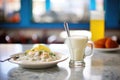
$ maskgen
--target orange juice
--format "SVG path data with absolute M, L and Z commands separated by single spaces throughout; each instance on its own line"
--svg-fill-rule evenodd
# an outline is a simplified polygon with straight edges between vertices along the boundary
M 99 12 L 100 13 L 96 12 L 94 12 L 91 14 L 90 25 L 90 30 L 92 34 L 92 39 L 93 41 L 97 40 L 101 38 L 104 38 L 104 33 L 105 35 L 104 31 L 105 29 L 104 22 L 104 15 L 103 17 L 104 13 L 103 14 Z

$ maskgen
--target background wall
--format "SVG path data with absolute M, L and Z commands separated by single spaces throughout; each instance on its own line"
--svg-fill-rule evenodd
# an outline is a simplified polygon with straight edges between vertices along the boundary
M 32 28 L 47 29 L 63 29 L 63 23 L 34 23 L 31 21 L 32 17 L 32 0 L 21 0 L 21 9 L 20 11 L 21 21 L 22 22 L 13 24 L 11 23 L 0 23 L 0 28 Z M 111 0 L 104 0 L 105 10 L 105 23 L 106 29 L 120 29 L 120 0 L 113 0 L 115 1 Z M 70 24 L 70 28 L 75 29 L 89 29 L 89 23 L 75 23 L 77 24 L 70 23 L 69 26 Z M 94 3 L 95 0 L 90 0 L 92 1 L 91 3 Z M 92 7 L 93 4 L 91 4 Z M 95 7 L 94 5 L 93 7 Z

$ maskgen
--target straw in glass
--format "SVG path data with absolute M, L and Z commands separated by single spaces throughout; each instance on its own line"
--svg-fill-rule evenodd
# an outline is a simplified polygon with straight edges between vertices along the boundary
M 65 30 L 67 33 L 68 38 L 70 45 L 70 47 L 68 47 L 72 49 L 69 49 L 70 51 L 72 57 L 75 55 L 71 53 L 73 53 L 73 51 L 72 44 L 70 38 L 69 39 L 70 35 L 71 37 L 69 27 L 67 22 L 64 22 L 64 26 Z
M 69 31 L 68 23 L 66 22 L 64 22 L 64 26 L 65 30 L 67 33 L 68 37 L 70 37 L 70 29 Z

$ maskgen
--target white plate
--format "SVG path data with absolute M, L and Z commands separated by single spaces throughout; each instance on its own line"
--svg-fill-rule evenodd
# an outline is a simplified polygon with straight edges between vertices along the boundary
M 24 68 L 46 68 L 51 67 L 57 65 L 57 63 L 61 62 L 67 59 L 68 57 L 69 56 L 59 53 L 56 54 L 60 57 L 60 59 L 53 61 L 47 62 L 33 61 L 17 61 L 11 58 L 9 61 L 13 63 L 17 64 Z M 21 54 L 23 53 L 19 53 L 17 54 L 11 55 L 14 56 Z
M 95 51 L 120 51 L 120 44 L 118 48 L 94 48 Z

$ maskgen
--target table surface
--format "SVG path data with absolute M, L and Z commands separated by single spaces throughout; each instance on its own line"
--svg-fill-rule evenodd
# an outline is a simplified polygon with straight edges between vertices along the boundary
M 86 57 L 85 60 L 86 65 L 85 67 L 73 68 L 69 67 L 69 59 L 66 60 L 57 64 L 56 66 L 50 68 L 42 69 L 25 69 L 20 67 L 16 64 L 11 63 L 8 61 L 4 62 L 0 62 L 0 80 L 120 80 L 120 51 L 108 52 L 104 52 L 94 51 L 94 55 L 91 57 Z M 34 45 L 32 44 L 0 44 L 0 59 L 2 59 L 2 60 L 9 57 L 11 55 L 20 52 L 27 50 L 25 49 L 29 49 Z M 69 52 L 66 46 L 67 45 L 61 44 L 50 44 L 49 46 L 53 51 L 57 51 L 62 53 L 63 54 L 69 54 Z

